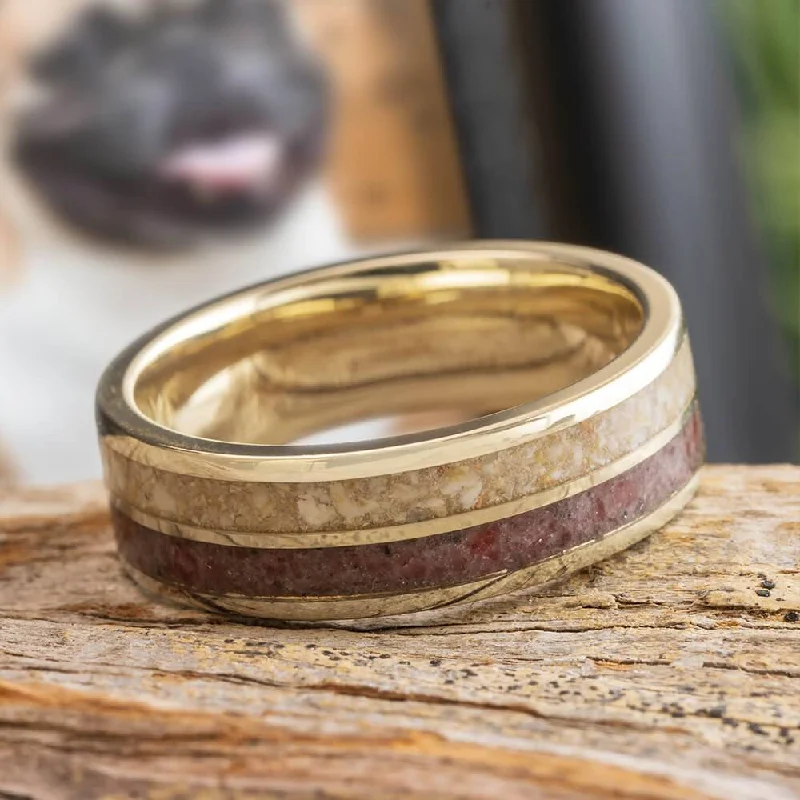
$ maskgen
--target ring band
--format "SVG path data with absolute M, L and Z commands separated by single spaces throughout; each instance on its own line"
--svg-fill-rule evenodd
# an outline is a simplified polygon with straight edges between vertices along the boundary
M 557 244 L 494 242 L 338 264 L 248 288 L 172 319 L 134 344 L 114 361 L 101 379 L 97 399 L 98 430 L 119 553 L 125 571 L 145 590 L 196 607 L 265 618 L 307 620 L 354 618 L 419 611 L 541 585 L 630 546 L 665 524 L 692 498 L 704 449 L 691 352 L 678 298 L 666 280 L 637 262 L 597 250 Z M 456 409 L 470 418 L 467 422 L 414 434 L 325 446 L 294 443 L 323 430 L 363 419 Z

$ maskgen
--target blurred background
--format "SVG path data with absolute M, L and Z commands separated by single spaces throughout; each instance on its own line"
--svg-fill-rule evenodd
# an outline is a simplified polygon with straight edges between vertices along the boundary
M 331 214 L 298 204 L 290 231 L 279 220 L 295 213 L 293 202 L 281 197 L 281 214 L 263 216 L 263 237 L 273 236 L 287 256 L 281 272 L 354 255 L 469 237 L 550 239 L 593 245 L 639 258 L 671 279 L 682 298 L 691 330 L 712 461 L 797 462 L 800 449 L 800 3 L 796 0 L 384 0 L 290 0 L 303 44 L 319 55 L 331 92 L 330 126 L 324 128 L 324 146 L 304 182 L 319 184 Z M 226 147 L 227 169 L 220 174 L 220 154 L 193 149 L 170 161 L 170 180 L 185 180 L 193 191 L 224 193 L 241 188 L 241 164 L 267 164 L 265 144 L 239 139 Z M 7 274 L 24 287 L 30 234 L 20 234 L 0 195 L 0 219 Z M 16 343 L 0 351 L 0 446 L 16 421 L 2 398 L 22 392 L 20 380 L 7 380 Z M 29 34 L 14 18 L 0 19 L 0 48 L 14 68 Z M 88 477 L 33 468 L 26 472 L 31 480 Z M 22 342 L 11 310 L 0 335 Z M 229 289 L 260 276 L 230 272 Z M 177 294 L 175 310 L 201 299 Z M 37 298 L 31 297 L 25 314 L 37 314 Z M 271 0 L 216 0 L 223 5 Z M 265 40 L 264 48 L 280 48 L 278 40 Z M 293 113 L 289 102 L 273 113 Z

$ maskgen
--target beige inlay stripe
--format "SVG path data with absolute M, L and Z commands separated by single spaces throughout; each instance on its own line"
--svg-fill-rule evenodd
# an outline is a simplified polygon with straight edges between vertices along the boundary
M 138 509 L 121 499 L 112 496 L 111 503 L 121 512 L 139 524 L 162 533 L 180 538 L 229 546 L 270 549 L 302 549 L 322 547 L 336 547 L 396 542 L 456 531 L 510 517 L 566 499 L 603 483 L 635 466 L 659 451 L 681 432 L 694 408 L 694 401 L 677 420 L 639 448 L 617 460 L 576 479 L 513 501 L 473 511 L 416 523 L 378 528 L 300 533 L 248 532 L 212 530 L 161 519 Z
M 356 530 L 365 533 L 356 543 L 391 540 L 384 531 L 430 523 L 419 536 L 453 529 L 449 520 L 460 514 L 459 526 L 501 518 L 526 510 L 529 498 L 550 491 L 557 500 L 566 484 L 580 480 L 590 487 L 596 474 L 642 448 L 661 432 L 674 429 L 695 394 L 695 379 L 689 342 L 685 338 L 669 367 L 649 386 L 611 409 L 575 425 L 503 451 L 447 465 L 367 478 L 313 483 L 230 482 L 178 474 L 138 463 L 105 446 L 104 459 L 107 483 L 121 509 L 133 509 L 150 528 L 153 517 L 163 521 L 157 529 L 193 538 L 191 530 L 238 535 L 224 543 L 245 544 L 239 534 L 271 535 L 273 543 L 254 546 L 282 547 L 279 535 L 316 534 L 323 530 L 326 545 L 351 536 Z

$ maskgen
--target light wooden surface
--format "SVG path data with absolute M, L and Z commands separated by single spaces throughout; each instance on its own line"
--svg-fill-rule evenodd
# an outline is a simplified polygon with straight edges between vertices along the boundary
M 429 628 L 410 620 L 310 628 L 233 624 L 208 615 L 151 604 L 123 578 L 115 561 L 100 489 L 93 486 L 3 496 L 0 510 L 0 798 L 149 798 L 156 800 L 247 798 L 559 798 L 778 800 L 800 797 L 800 468 L 707 468 L 700 495 L 680 519 L 633 550 L 534 597 L 520 596 L 467 611 L 440 613 Z
M 350 234 L 362 243 L 414 239 L 431 236 L 462 238 L 469 235 L 469 217 L 457 147 L 427 0 L 293 0 L 305 27 L 329 67 L 336 98 L 335 131 L 329 159 L 330 184 Z

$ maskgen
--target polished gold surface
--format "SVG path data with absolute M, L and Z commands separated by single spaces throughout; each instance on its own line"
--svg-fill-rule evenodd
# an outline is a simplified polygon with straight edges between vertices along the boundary
M 637 393 L 668 367 L 682 338 L 680 307 L 672 288 L 652 271 L 630 260 L 582 247 L 509 242 L 478 244 L 420 254 L 373 259 L 319 270 L 252 288 L 210 304 L 167 325 L 123 354 L 103 377 L 98 396 L 100 426 L 105 446 L 134 460 L 180 474 L 248 482 L 315 482 L 383 475 L 451 463 L 503 450 L 591 417 Z M 444 408 L 458 409 L 479 417 L 467 423 L 424 433 L 362 443 L 315 447 L 285 445 L 312 432 L 360 418 Z
M 608 363 L 629 345 L 642 325 L 642 310 L 634 298 L 603 278 L 585 276 L 475 270 L 469 273 L 440 271 L 418 275 L 340 278 L 311 287 L 302 299 L 274 297 L 285 304 L 253 314 L 248 327 L 208 341 L 204 347 L 180 345 L 144 370 L 133 391 L 138 408 L 157 422 L 185 434 L 231 442 L 282 445 L 330 427 L 368 417 L 444 409 L 462 409 L 477 416 L 528 403 L 578 381 Z M 164 369 L 171 375 L 166 385 L 162 378 Z M 221 364 L 225 367 L 209 376 L 208 372 Z
M 695 371 L 677 297 L 667 282 L 642 265 L 608 253 L 564 245 L 499 242 L 373 259 L 329 267 L 252 287 L 210 303 L 162 326 L 125 351 L 105 373 L 98 391 L 98 424 L 111 503 L 135 525 L 185 540 L 186 563 L 167 538 L 154 568 L 164 582 L 154 581 L 126 563 L 127 571 L 146 590 L 205 608 L 268 618 L 311 620 L 394 615 L 484 598 L 548 581 L 621 550 L 661 526 L 690 499 L 694 480 L 656 511 L 617 530 L 517 572 L 499 572 L 459 585 L 375 595 L 346 595 L 326 568 L 336 548 L 419 540 L 512 517 L 575 496 L 620 476 L 661 451 L 694 419 Z M 202 560 L 203 547 L 189 542 L 225 544 L 225 558 L 243 556 L 226 548 L 246 547 L 297 551 L 267 558 L 307 567 L 313 551 L 321 596 L 253 597 L 205 594 L 171 585 L 170 575 L 219 587 L 212 568 L 229 569 Z M 297 440 L 354 421 L 413 413 L 460 414 L 467 422 L 408 435 L 323 446 L 298 445 Z M 573 517 L 582 526 L 569 541 L 591 538 L 598 509 L 584 508 Z M 387 560 L 386 573 L 370 586 L 408 585 L 387 581 L 400 565 Z M 154 547 L 132 528 L 131 553 Z M 255 587 L 283 586 L 291 596 L 293 580 L 262 583 L 257 570 Z M 456 569 L 443 581 L 456 582 L 471 573 Z M 670 488 L 683 477 L 666 472 Z
M 331 597 L 249 597 L 228 595 L 220 596 L 196 593 L 186 589 L 157 582 L 128 564 L 122 564 L 129 576 L 145 591 L 160 598 L 201 609 L 261 618 L 300 621 L 318 621 L 386 616 L 432 610 L 461 603 L 488 599 L 514 591 L 539 589 L 546 584 L 622 551 L 661 528 L 681 511 L 695 494 L 700 479 L 696 476 L 655 512 L 601 538 L 578 546 L 524 569 L 513 572 L 499 572 L 468 584 L 404 593 Z

